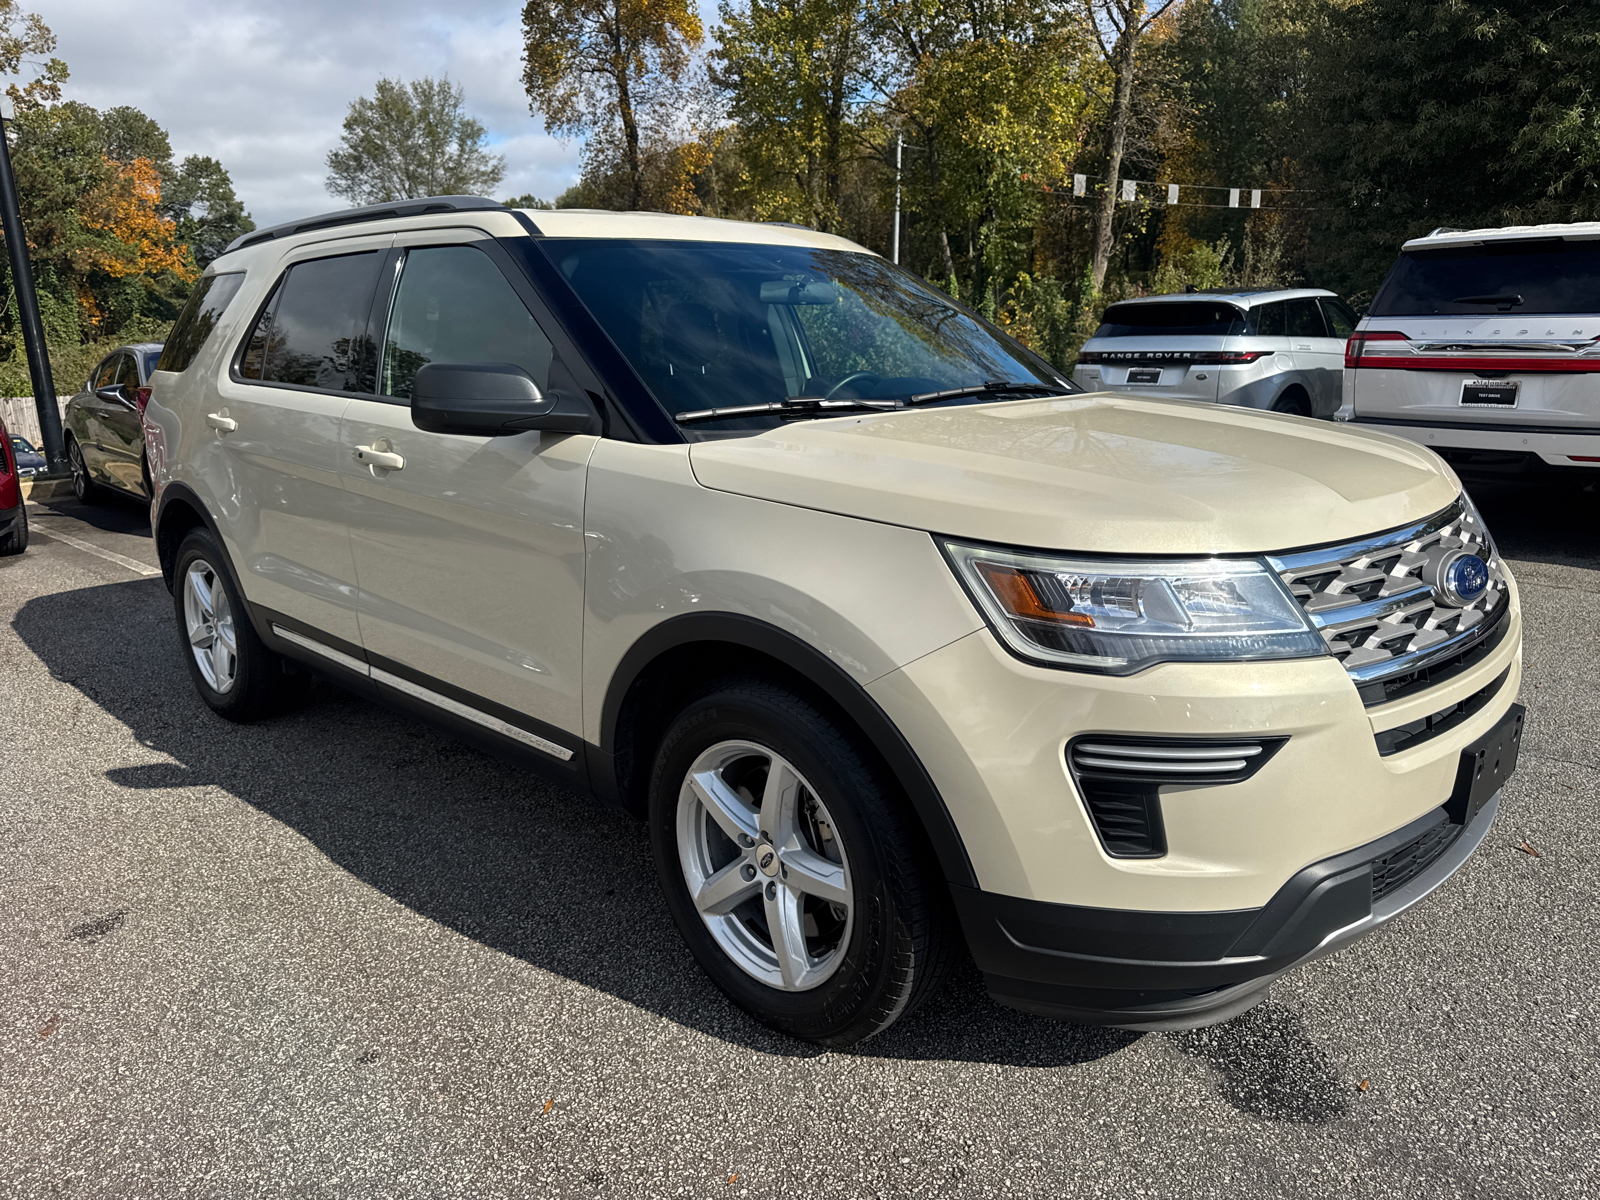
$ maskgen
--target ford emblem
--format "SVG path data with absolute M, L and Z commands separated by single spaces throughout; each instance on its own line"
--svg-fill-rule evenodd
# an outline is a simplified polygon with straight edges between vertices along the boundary
M 1489 584 L 1489 566 L 1480 556 L 1465 551 L 1461 551 L 1445 560 L 1439 573 L 1437 591 L 1444 602 L 1452 607 L 1463 607 L 1472 603 L 1483 595 Z

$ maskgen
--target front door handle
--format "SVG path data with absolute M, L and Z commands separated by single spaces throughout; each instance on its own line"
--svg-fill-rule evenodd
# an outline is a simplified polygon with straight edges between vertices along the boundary
M 405 459 L 400 454 L 370 446 L 358 446 L 354 448 L 354 457 L 358 462 L 390 470 L 401 470 L 405 464 Z
M 226 409 L 219 412 L 207 414 L 206 421 L 211 427 L 223 433 L 231 432 L 237 429 L 237 422 L 226 415 Z

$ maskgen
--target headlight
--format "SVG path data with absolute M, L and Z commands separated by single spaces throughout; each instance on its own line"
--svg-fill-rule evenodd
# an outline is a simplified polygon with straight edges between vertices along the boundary
M 1325 656 L 1329 649 L 1277 576 L 1262 561 L 1243 559 L 1208 559 L 1177 561 L 1110 561 L 1046 556 L 945 541 L 946 553 L 998 636 L 1020 657 L 1044 664 L 1112 674 L 1128 674 L 1165 661 L 1243 661 Z

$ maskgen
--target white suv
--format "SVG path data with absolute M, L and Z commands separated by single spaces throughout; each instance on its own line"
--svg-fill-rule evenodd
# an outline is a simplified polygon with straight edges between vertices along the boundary
M 1600 222 L 1475 230 L 1442 230 L 1407 243 L 1347 347 L 1343 406 L 1338 418 L 1403 436 L 1428 446 L 1457 467 L 1487 474 L 1547 473 L 1551 468 L 1600 469 Z
M 843 1046 L 884 1028 L 928 993 L 963 940 L 1000 1000 L 1037 1012 L 1140 1029 L 1203 1026 L 1247 1009 L 1284 970 L 1371 931 L 1439 885 L 1485 837 L 1518 749 L 1521 627 L 1516 589 L 1470 502 L 1434 455 L 1399 439 L 1228 409 L 1077 391 L 1044 362 L 938 292 L 851 242 L 799 228 L 647 214 L 512 211 L 472 198 L 439 198 L 326 216 L 251 234 L 210 266 L 166 344 L 147 411 L 157 544 L 193 684 L 213 710 L 236 721 L 277 713 L 303 695 L 310 671 L 415 714 L 647 820 L 662 886 L 681 933 L 710 977 L 740 1006 L 794 1035 Z
M 1196 292 L 1146 297 L 1111 304 L 1093 336 L 1082 347 L 1072 377 L 1082 388 L 1218 403 L 1327 419 L 1339 408 L 1344 340 L 1355 329 L 1356 315 L 1332 293 L 1318 288 L 1265 291 Z

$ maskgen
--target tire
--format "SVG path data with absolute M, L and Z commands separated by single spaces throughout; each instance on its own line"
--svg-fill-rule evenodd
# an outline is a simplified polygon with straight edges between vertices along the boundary
M 66 452 L 72 476 L 74 493 L 79 501 L 85 504 L 96 505 L 106 502 L 109 498 L 109 490 L 92 480 L 77 439 L 69 435 L 66 440 Z
M 197 691 L 212 710 L 233 722 L 249 722 L 285 713 L 303 699 L 310 684 L 309 674 L 286 672 L 286 660 L 269 649 L 256 634 L 220 547 L 207 529 L 192 529 L 181 541 L 175 558 L 173 594 L 177 627 L 184 658 Z
M 935 991 L 949 964 L 953 919 L 931 855 L 895 785 L 855 731 L 788 687 L 749 677 L 718 682 L 682 710 L 661 740 L 650 784 L 649 821 L 658 874 L 678 928 L 701 967 L 728 997 L 760 1021 L 787 1034 L 834 1048 L 850 1046 L 885 1029 Z M 790 931 L 781 948 L 772 935 L 773 923 Z
M 8 533 L 0 536 L 0 556 L 10 556 L 20 554 L 26 549 L 29 543 L 29 528 L 27 520 L 26 503 L 19 508 L 18 516 Z
M 1309 398 L 1297 388 L 1291 388 L 1276 400 L 1271 411 L 1310 418 L 1312 414 Z

